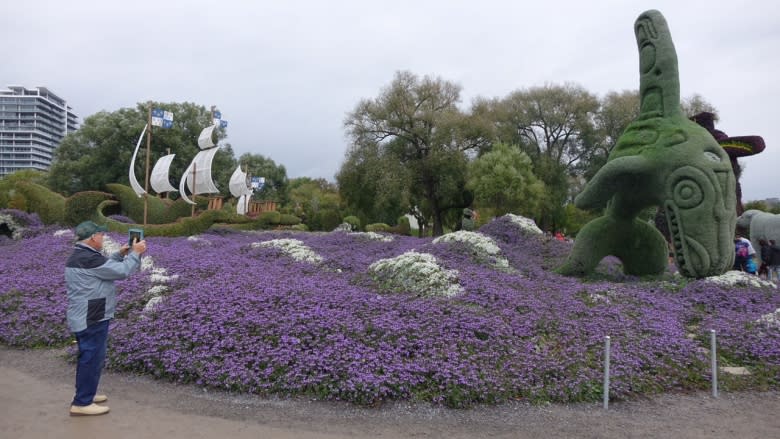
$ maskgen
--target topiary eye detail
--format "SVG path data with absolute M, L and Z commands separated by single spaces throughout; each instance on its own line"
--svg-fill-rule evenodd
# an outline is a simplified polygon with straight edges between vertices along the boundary
M 704 200 L 703 191 L 699 183 L 692 179 L 682 179 L 675 184 L 673 191 L 673 200 L 678 207 L 687 209 L 698 206 Z
M 722 161 L 720 157 L 715 153 L 710 151 L 706 151 L 702 154 L 704 154 L 705 158 L 711 161 L 716 162 L 720 162 Z

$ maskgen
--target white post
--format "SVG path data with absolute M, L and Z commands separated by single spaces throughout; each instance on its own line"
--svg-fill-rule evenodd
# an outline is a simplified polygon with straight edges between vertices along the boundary
M 718 389 L 717 366 L 716 339 L 716 330 L 710 330 L 711 352 L 711 364 L 712 386 L 712 396 L 716 398 L 718 397 Z
M 609 399 L 609 392 L 610 380 L 609 376 L 610 364 L 610 336 L 605 336 L 604 366 L 603 398 L 603 407 L 605 410 L 608 409 Z

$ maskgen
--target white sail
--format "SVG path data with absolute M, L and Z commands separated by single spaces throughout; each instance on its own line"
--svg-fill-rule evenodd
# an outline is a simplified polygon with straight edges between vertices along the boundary
M 170 184 L 169 177 L 169 169 L 175 154 L 170 154 L 160 158 L 156 163 L 152 171 L 150 179 L 150 184 L 153 190 L 157 193 L 176 191 L 177 189 Z
M 185 190 L 185 186 L 187 179 L 187 177 L 192 170 L 194 164 L 190 163 L 190 164 L 185 171 L 180 181 L 179 186 L 179 192 L 183 200 L 189 204 L 195 205 L 196 203 L 190 200 L 187 196 Z
M 138 197 L 141 198 L 146 192 L 144 188 L 138 183 L 134 170 L 135 162 L 140 145 L 148 125 L 145 125 L 139 138 L 131 160 L 129 171 L 129 181 L 132 188 Z
M 248 190 L 252 190 L 247 184 L 247 174 L 241 170 L 241 166 L 239 165 L 234 172 L 231 177 L 229 182 L 229 186 L 230 192 L 233 196 L 237 198 L 243 195 L 247 194 Z
M 217 125 L 211 125 L 211 126 L 204 128 L 201 132 L 198 139 L 198 145 L 201 150 L 204 150 L 215 146 L 218 140 L 217 135 L 216 129 Z
M 213 148 L 206 150 L 200 151 L 193 160 L 195 175 L 191 173 L 187 178 L 187 185 L 192 189 L 191 193 L 195 194 L 218 193 L 219 191 L 214 182 L 211 175 L 212 163 L 214 157 L 219 148 Z
M 187 197 L 184 190 L 185 186 L 189 187 L 193 195 L 219 192 L 211 177 L 211 164 L 215 155 L 219 148 L 214 148 L 200 151 L 195 157 L 186 170 L 180 182 L 179 191 L 183 199 L 190 204 L 196 204 Z
M 238 198 L 236 209 L 238 214 L 242 215 L 246 214 L 248 201 L 246 200 L 249 195 L 245 194 L 244 195 L 240 195 Z

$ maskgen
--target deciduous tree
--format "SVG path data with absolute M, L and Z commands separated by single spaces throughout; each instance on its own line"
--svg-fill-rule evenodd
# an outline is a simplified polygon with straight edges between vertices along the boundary
M 460 86 L 439 78 L 419 77 L 409 72 L 398 72 L 389 86 L 383 89 L 377 98 L 361 100 L 345 120 L 345 127 L 355 149 L 375 144 L 382 150 L 380 155 L 392 156 L 408 170 L 413 183 L 409 190 L 413 211 L 420 224 L 424 225 L 430 217 L 433 221 L 433 235 L 442 235 L 446 211 L 462 207 L 462 192 L 465 186 L 466 152 L 487 144 L 489 140 L 474 118 L 464 113 L 456 106 L 460 99 Z
M 517 148 L 498 142 L 491 151 L 479 157 L 470 164 L 467 188 L 473 192 L 476 206 L 483 210 L 488 209 L 493 217 L 510 213 L 521 214 L 528 217 L 537 217 L 539 205 L 544 196 L 544 184 L 534 175 L 532 162 L 528 156 Z

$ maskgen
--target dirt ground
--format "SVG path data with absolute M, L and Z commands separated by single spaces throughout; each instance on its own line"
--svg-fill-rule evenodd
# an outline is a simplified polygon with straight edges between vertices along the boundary
M 105 373 L 101 383 L 101 392 L 108 394 L 111 412 L 105 416 L 72 418 L 67 414 L 73 391 L 74 367 L 63 359 L 64 350 L 16 350 L 0 347 L 0 439 L 43 438 L 81 439 L 94 437 L 129 438 L 362 438 L 474 438 L 491 437 L 526 438 L 780 438 L 780 392 L 754 393 L 723 393 L 716 400 L 707 393 L 664 395 L 648 399 L 611 403 L 607 411 L 599 404 L 531 406 L 522 402 L 462 410 L 453 410 L 425 404 L 394 403 L 376 409 L 355 407 L 348 404 L 292 399 L 272 399 L 209 391 L 194 386 L 169 384 L 129 374 Z

